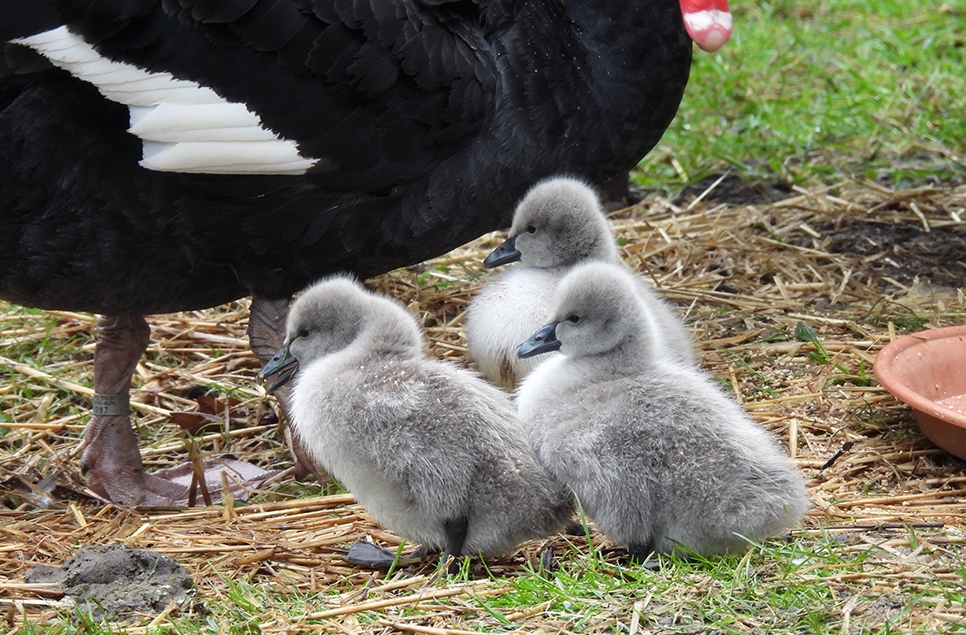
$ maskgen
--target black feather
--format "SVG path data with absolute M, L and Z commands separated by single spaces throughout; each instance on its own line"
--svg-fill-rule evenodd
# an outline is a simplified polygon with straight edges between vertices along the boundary
M 140 168 L 141 141 L 125 131 L 130 124 L 126 107 L 107 101 L 94 87 L 49 64 L 24 46 L 6 45 L 0 58 L 0 297 L 31 306 L 107 313 L 152 313 L 201 308 L 253 293 L 284 298 L 326 272 L 348 270 L 367 276 L 432 257 L 484 233 L 507 225 L 515 202 L 535 180 L 563 171 L 603 185 L 629 171 L 658 140 L 675 113 L 687 80 L 691 50 L 675 0 L 163 0 L 23 0 L 4 15 L 0 31 L 7 40 L 66 25 L 109 58 L 211 87 L 226 100 L 243 103 L 280 137 L 297 142 L 301 154 L 319 161 L 305 176 L 258 176 L 161 173 Z
M 179 4 L 185 9 L 190 10 L 190 19 L 200 23 L 206 22 L 213 23 L 229 23 L 240 19 L 254 7 L 258 0 L 235 0 L 231 2 L 226 2 L 222 0 L 200 0 L 188 1 L 184 0 Z

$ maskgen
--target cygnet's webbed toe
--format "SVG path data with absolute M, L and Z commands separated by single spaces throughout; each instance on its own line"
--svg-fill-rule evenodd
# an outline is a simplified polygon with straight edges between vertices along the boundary
M 341 560 L 358 567 L 386 571 L 395 568 L 406 567 L 423 563 L 423 548 L 418 548 L 405 557 L 397 551 L 392 551 L 374 543 L 364 540 L 359 540 L 351 546 Z

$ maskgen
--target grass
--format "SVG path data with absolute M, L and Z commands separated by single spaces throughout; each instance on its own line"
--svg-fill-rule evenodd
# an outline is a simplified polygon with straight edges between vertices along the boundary
M 553 576 L 530 571 L 509 579 L 496 577 L 475 586 L 481 590 L 499 588 L 499 594 L 469 592 L 462 601 L 439 600 L 431 605 L 345 614 L 336 630 L 377 632 L 388 622 L 403 626 L 427 612 L 450 611 L 465 618 L 453 620 L 451 629 L 492 633 L 517 632 L 522 614 L 539 617 L 543 626 L 564 632 L 583 633 L 601 632 L 628 633 L 634 623 L 644 633 L 792 634 L 834 632 L 863 633 L 962 633 L 966 628 L 951 615 L 942 614 L 942 606 L 963 606 L 965 569 L 961 560 L 951 559 L 942 587 L 932 588 L 918 582 L 914 564 L 898 565 L 891 548 L 864 543 L 845 545 L 839 537 L 818 534 L 756 545 L 744 556 L 686 560 L 677 556 L 663 557 L 658 570 L 619 566 L 576 547 L 563 559 Z M 331 619 L 312 619 L 310 613 L 338 601 L 339 588 L 310 596 L 240 579 L 222 578 L 223 587 L 192 610 L 171 618 L 164 628 L 147 632 L 259 634 L 266 619 L 289 620 L 291 629 L 313 633 L 335 624 Z M 103 635 L 123 631 L 85 615 L 65 612 L 39 629 L 25 623 L 18 635 L 45 633 L 52 635 Z M 936 608 L 936 619 L 924 626 L 910 623 L 910 609 L 924 605 Z M 432 589 L 471 584 L 464 576 L 441 577 Z M 400 594 L 401 598 L 426 592 L 425 588 Z M 876 613 L 877 625 L 867 625 L 867 615 Z M 905 585 L 891 584 L 897 576 L 909 581 Z
M 749 178 L 777 179 L 791 184 L 832 183 L 851 178 L 864 178 L 899 185 L 966 177 L 966 119 L 962 97 L 966 92 L 966 34 L 963 30 L 966 6 L 961 0 L 906 2 L 899 0 L 827 0 L 805 3 L 788 0 L 756 2 L 731 2 L 735 23 L 733 39 L 715 55 L 696 50 L 690 82 L 677 117 L 656 149 L 642 163 L 635 179 L 645 187 L 672 191 L 684 184 L 730 168 Z
M 396 632 L 446 635 L 455 631 L 621 633 L 966 633 L 966 551 L 963 547 L 962 465 L 923 442 L 906 411 L 871 383 L 871 359 L 887 333 L 964 322 L 966 297 L 920 297 L 921 307 L 891 287 L 872 300 L 875 275 L 845 279 L 821 260 L 794 267 L 792 208 L 783 208 L 741 228 L 742 240 L 729 242 L 723 232 L 705 236 L 673 219 L 651 221 L 682 241 L 662 243 L 647 235 L 621 236 L 622 245 L 667 248 L 667 267 L 658 271 L 681 307 L 698 297 L 694 289 L 712 289 L 717 295 L 701 296 L 690 319 L 704 347 L 704 363 L 724 386 L 784 439 L 791 419 L 798 425 L 799 453 L 819 509 L 791 536 L 754 546 L 744 555 L 705 559 L 665 558 L 659 571 L 622 566 L 606 544 L 591 548 L 583 537 L 557 538 L 557 567 L 551 576 L 529 565 L 475 570 L 427 580 L 423 587 L 380 590 L 410 573 L 402 570 L 384 578 L 330 567 L 335 558 L 324 546 L 296 552 L 325 565 L 296 565 L 280 556 L 261 565 L 234 565 L 234 551 L 190 557 L 202 604 L 133 630 L 62 610 L 44 612 L 44 621 L 21 620 L 14 601 L 4 604 L 6 634 L 103 635 L 122 632 L 248 635 L 302 632 Z M 735 37 L 713 56 L 696 51 L 691 82 L 675 122 L 635 176 L 648 189 L 674 193 L 690 182 L 730 168 L 745 177 L 803 186 L 864 178 L 895 187 L 966 178 L 966 119 L 962 97 L 966 94 L 966 8 L 961 1 L 832 0 L 809 3 L 782 1 L 733 3 Z M 90 406 L 76 392 L 56 384 L 69 378 L 90 387 L 91 318 L 72 318 L 1 303 L 2 356 L 46 374 L 43 380 L 0 364 L 0 423 L 62 422 L 61 429 L 0 431 L 0 457 L 76 473 L 77 447 Z M 228 357 L 223 366 L 246 361 L 244 345 L 194 345 L 155 328 L 155 338 L 135 380 L 142 401 L 175 410 L 199 388 L 246 402 L 248 410 L 257 413 L 251 370 L 207 375 L 197 365 Z M 130 522 L 145 528 L 137 539 L 152 548 L 224 542 L 265 546 L 260 522 L 208 520 L 202 529 L 174 526 L 144 513 L 80 504 L 89 524 L 60 535 L 73 543 L 110 540 Z M 428 313 L 435 297 L 477 284 L 479 271 L 462 260 L 413 271 L 411 286 Z M 47 525 L 41 535 L 22 536 L 0 525 L 5 542 L 24 541 L 22 561 L 13 547 L 0 549 L 0 563 L 18 575 L 36 559 L 59 564 L 65 556 Z M 413 598 L 420 592 L 464 586 L 467 594 L 327 617 L 305 618 L 328 609 L 361 605 L 369 598 Z M 179 459 L 147 449 L 170 441 L 172 424 L 142 414 L 139 434 L 151 469 Z M 259 452 L 284 461 L 287 455 L 277 438 L 221 439 L 219 446 L 248 458 Z M 751 281 L 751 269 L 768 259 L 743 255 L 771 248 L 790 297 L 768 281 Z M 842 500 L 889 496 L 899 490 L 943 494 L 948 497 L 863 506 L 837 506 Z M 718 289 L 710 268 L 734 259 L 733 272 L 720 275 L 728 285 L 749 279 L 717 312 Z M 198 317 L 198 322 L 237 324 L 232 337 L 244 339 L 244 306 Z M 279 497 L 315 498 L 320 488 L 288 481 L 270 492 Z M 799 312 L 848 322 L 796 333 Z M 814 304 L 842 286 L 848 296 L 840 309 L 819 309 Z M 856 444 L 829 471 L 816 470 L 845 440 Z M 936 518 L 945 526 L 916 529 L 914 523 Z M 762 247 L 754 238 L 762 231 L 779 244 Z M 927 215 L 934 224 L 948 219 L 939 206 Z M 757 330 L 761 334 L 747 343 L 730 337 Z M 73 515 L 54 509 L 51 527 Z M 800 222 L 823 217 L 820 209 Z M 671 275 L 678 262 L 685 275 Z
M 106 624 L 88 616 L 34 604 L 9 618 L 8 635 L 100 635 L 126 633 L 277 635 L 292 633 L 414 633 L 452 635 L 468 632 L 637 633 L 957 633 L 966 615 L 966 511 L 962 464 L 927 444 L 901 406 L 870 380 L 870 363 L 890 332 L 964 322 L 966 297 L 878 291 L 871 261 L 861 254 L 802 253 L 795 248 L 797 227 L 830 212 L 802 207 L 716 206 L 687 214 L 690 225 L 678 241 L 657 242 L 655 227 L 669 235 L 681 221 L 680 213 L 616 219 L 628 247 L 660 248 L 671 264 L 653 271 L 680 307 L 692 304 L 689 321 L 700 341 L 704 367 L 786 444 L 792 437 L 816 507 L 796 531 L 733 556 L 694 559 L 664 558 L 658 571 L 621 564 L 621 554 L 597 534 L 551 538 L 557 566 L 548 574 L 538 564 L 543 545 L 528 545 L 510 561 L 476 562 L 450 577 L 433 568 L 404 568 L 385 575 L 347 567 L 340 556 L 355 539 L 368 536 L 391 547 L 396 543 L 345 503 L 318 505 L 319 486 L 287 479 L 271 484 L 251 505 L 173 513 L 168 510 L 122 510 L 81 498 L 69 508 L 62 498 L 50 509 L 0 507 L 0 533 L 16 544 L 0 549 L 0 606 L 15 606 L 4 583 L 16 583 L 34 562 L 61 563 L 81 544 L 123 540 L 134 546 L 168 552 L 191 571 L 200 601 L 160 618 L 155 626 Z M 38 312 L 4 304 L 0 308 L 0 346 L 17 366 L 0 366 L 0 408 L 11 417 L 10 431 L 0 439 L 0 463 L 0 482 L 6 483 L 12 469 L 33 479 L 57 469 L 68 486 L 78 487 L 77 448 L 89 407 L 82 395 L 57 383 L 90 384 L 91 316 Z M 181 409 L 212 391 L 224 403 L 231 394 L 241 401 L 198 447 L 205 453 L 229 452 L 265 466 L 285 468 L 290 461 L 276 431 L 246 432 L 260 425 L 266 400 L 255 391 L 242 302 L 203 313 L 153 317 L 154 336 L 136 379 L 136 400 L 160 408 Z M 396 271 L 372 282 L 399 295 L 425 321 L 439 357 L 460 351 L 459 327 L 441 327 L 460 313 L 478 272 L 461 277 L 460 265 Z M 184 433 L 162 415 L 140 414 L 141 447 L 152 469 L 183 460 Z M 936 226 L 966 200 L 962 195 L 934 202 L 926 217 Z M 920 222 L 910 211 L 882 211 L 888 227 Z M 777 213 L 784 218 L 761 244 L 763 220 Z M 857 211 L 847 202 L 840 213 L 859 215 L 880 204 L 876 198 Z M 720 291 L 722 257 L 728 260 L 727 295 Z M 463 262 L 479 262 L 483 240 Z M 69 418 L 62 429 L 33 427 Z M 770 282 L 761 282 L 765 266 L 775 269 Z M 847 445 L 829 469 L 820 467 Z M 239 562 L 267 549 L 272 555 Z M 45 373 L 46 380 L 24 373 L 30 369 Z
M 628 631 L 630 621 L 637 619 L 641 630 L 666 633 L 818 633 L 842 626 L 843 614 L 881 610 L 885 617 L 882 624 L 873 628 L 857 628 L 848 632 L 900 632 L 905 624 L 907 609 L 919 602 L 940 602 L 915 584 L 894 588 L 877 587 L 875 570 L 893 555 L 874 545 L 862 544 L 849 549 L 833 536 L 822 534 L 756 545 L 744 556 L 687 560 L 674 556 L 662 558 L 659 570 L 621 567 L 576 548 L 552 578 L 533 573 L 510 580 L 511 590 L 486 602 L 494 611 L 505 614 L 521 607 L 541 607 L 548 621 L 573 632 Z M 962 562 L 952 568 L 960 584 L 958 591 L 946 586 L 942 595 L 945 601 L 962 602 Z M 842 581 L 850 577 L 863 579 L 871 589 L 856 590 Z M 950 632 L 959 626 L 950 624 Z

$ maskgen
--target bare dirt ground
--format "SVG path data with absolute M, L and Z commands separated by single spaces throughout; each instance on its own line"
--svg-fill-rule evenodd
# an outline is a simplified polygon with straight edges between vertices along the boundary
M 966 606 L 953 602 L 907 607 L 899 589 L 949 584 L 961 589 L 966 521 L 966 463 L 939 450 L 920 434 L 909 409 L 878 386 L 871 369 L 878 349 L 912 330 L 966 324 L 966 186 L 944 185 L 895 192 L 871 183 L 849 183 L 813 191 L 784 190 L 726 180 L 713 189 L 690 192 L 677 201 L 652 198 L 613 215 L 613 227 L 629 264 L 651 280 L 679 307 L 699 346 L 704 368 L 785 444 L 806 475 L 815 506 L 794 536 L 832 535 L 845 553 L 877 544 L 883 557 L 868 569 L 837 578 L 824 571 L 820 581 L 854 597 L 844 618 L 873 630 L 902 611 L 903 629 L 941 630 L 966 619 Z M 502 593 L 499 578 L 520 572 L 546 545 L 532 544 L 488 569 L 494 578 L 442 587 L 416 599 L 394 593 L 427 583 L 432 567 L 386 581 L 342 562 L 347 545 L 364 536 L 391 547 L 400 541 L 376 526 L 346 493 L 321 496 L 317 485 L 295 483 L 274 403 L 253 380 L 259 366 L 247 347 L 245 301 L 209 311 L 153 317 L 152 345 L 135 378 L 134 400 L 148 469 L 170 466 L 186 459 L 186 432 L 172 422 L 172 413 L 187 425 L 204 420 L 213 424 L 195 432 L 193 443 L 202 454 L 230 454 L 283 473 L 241 505 L 190 510 L 122 509 L 90 498 L 79 470 L 80 441 L 89 410 L 93 316 L 65 313 L 31 314 L 7 305 L 0 338 L 0 392 L 7 430 L 0 443 L 0 605 L 11 633 L 25 620 L 50 619 L 60 595 L 49 587 L 24 583 L 25 571 L 36 564 L 61 565 L 82 545 L 122 543 L 171 555 L 191 572 L 201 597 L 224 599 L 238 580 L 270 584 L 277 593 L 320 594 L 309 616 L 264 614 L 261 633 L 347 631 L 327 618 L 371 609 L 391 612 L 394 605 L 419 602 L 427 610 L 404 622 L 372 621 L 365 628 L 372 632 L 460 632 L 439 615 L 461 615 L 461 597 Z M 494 233 L 441 259 L 370 280 L 371 287 L 399 298 L 422 320 L 430 340 L 429 353 L 463 363 L 464 344 L 461 323 L 465 304 L 487 276 L 479 262 L 502 238 Z M 575 630 L 565 614 L 537 607 L 504 613 L 516 629 L 561 632 Z M 825 352 L 794 335 L 799 322 L 811 326 Z M 47 493 L 34 484 L 56 473 L 58 486 Z M 548 541 L 559 552 L 578 538 Z M 589 630 L 620 629 L 604 619 Z M 164 624 L 163 616 L 147 616 L 143 624 Z M 450 602 L 434 613 L 435 601 Z

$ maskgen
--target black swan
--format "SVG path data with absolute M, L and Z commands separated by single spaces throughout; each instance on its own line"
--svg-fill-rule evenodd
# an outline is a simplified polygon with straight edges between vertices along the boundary
M 98 313 L 94 412 L 82 461 L 93 490 L 123 504 L 167 504 L 179 498 L 178 486 L 144 473 L 127 405 L 133 369 L 149 341 L 144 315 L 209 307 L 249 295 L 253 296 L 250 334 L 254 351 L 264 361 L 278 346 L 289 296 L 324 274 L 343 270 L 364 277 L 436 256 L 486 232 L 508 226 L 514 204 L 536 180 L 565 171 L 600 186 L 622 177 L 656 144 L 675 113 L 688 78 L 693 40 L 709 50 L 725 43 L 732 19 L 723 0 L 15 0 L 3 3 L 0 64 L 0 298 L 27 306 Z

